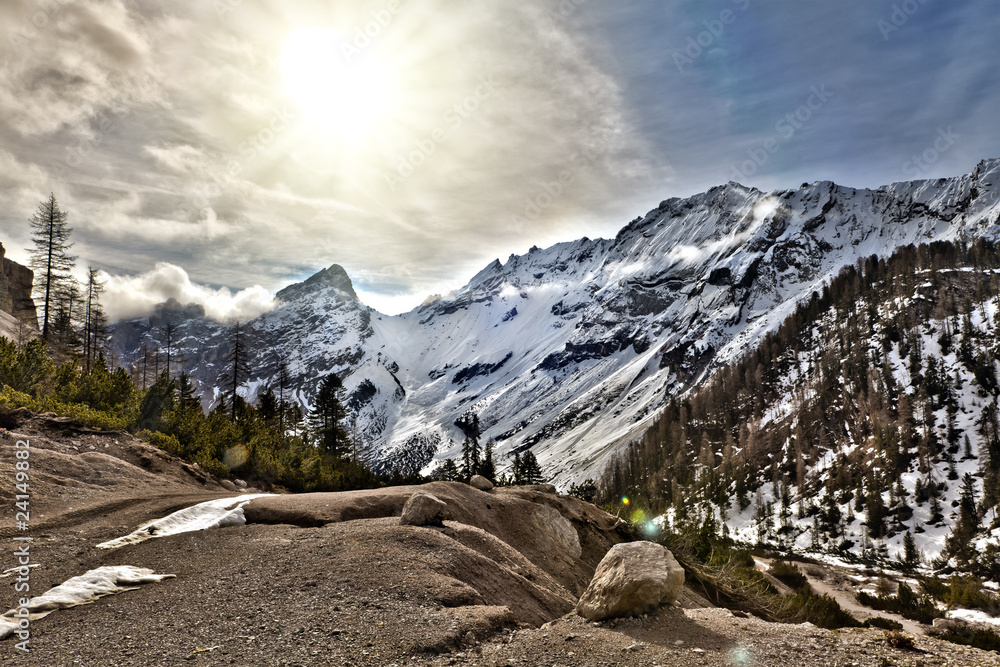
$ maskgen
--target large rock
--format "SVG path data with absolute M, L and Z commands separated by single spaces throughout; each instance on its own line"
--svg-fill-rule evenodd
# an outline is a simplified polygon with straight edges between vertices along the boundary
M 427 526 L 441 526 L 446 515 L 447 505 L 435 496 L 429 493 L 417 492 L 412 495 L 403 506 L 400 521 L 400 525 Z
M 469 483 L 471 486 L 482 491 L 488 491 L 494 488 L 493 483 L 488 479 L 480 475 L 473 475 Z
M 680 594 L 684 581 L 684 572 L 671 553 L 661 545 L 645 541 L 616 544 L 608 552 L 598 566 L 590 584 L 578 602 L 576 610 L 579 615 L 592 621 L 610 618 L 636 615 L 648 612 L 663 604 L 672 604 Z
M 11 316 L 0 323 L 0 333 L 7 334 L 16 341 L 31 333 L 18 331 L 20 322 L 33 333 L 37 326 L 37 313 L 32 297 L 33 273 L 30 269 L 6 258 L 4 246 L 0 242 L 0 311 Z

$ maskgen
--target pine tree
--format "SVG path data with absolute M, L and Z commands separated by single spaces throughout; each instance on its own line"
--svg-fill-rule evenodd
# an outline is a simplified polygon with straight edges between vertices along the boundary
M 540 466 L 535 456 L 530 450 L 526 450 L 520 457 L 520 463 L 521 467 L 520 474 L 520 478 L 523 484 L 541 484 L 545 482 L 545 478 L 543 474 Z
M 173 321 L 167 320 L 163 327 L 163 333 L 165 352 L 165 357 L 166 371 L 169 376 L 173 355 L 174 343 L 174 339 L 176 331 L 176 327 Z M 241 333 L 239 329 L 240 325 L 237 322 L 234 334 L 236 338 L 234 346 L 239 344 Z
M 902 563 L 907 569 L 912 570 L 919 566 L 920 562 L 920 555 L 913 537 L 909 530 L 904 534 L 903 546 L 904 550 Z
M 194 387 L 191 382 L 190 378 L 186 373 L 182 372 L 176 383 L 176 391 L 177 397 L 176 401 L 177 409 L 184 411 L 200 411 L 200 401 L 194 394 Z
M 885 519 L 888 513 L 881 494 L 878 490 L 872 489 L 868 495 L 866 505 L 866 522 L 869 532 L 874 539 L 878 539 L 884 536 L 885 532 Z
M 38 296 L 42 301 L 42 337 L 48 341 L 51 333 L 56 302 L 61 290 L 71 281 L 71 273 L 75 265 L 76 257 L 68 253 L 73 244 L 68 241 L 72 230 L 67 224 L 68 214 L 60 209 L 53 193 L 50 198 L 40 204 L 38 209 L 30 220 L 33 246 L 29 251 L 36 278 L 35 289 Z
M 280 411 L 278 398 L 273 389 L 268 385 L 258 398 L 257 411 L 266 424 L 273 425 L 279 417 Z
M 339 457 L 346 457 L 349 451 L 349 440 L 344 425 L 346 410 L 341 399 L 344 388 L 340 378 L 333 372 L 324 377 L 320 384 L 310 416 L 310 422 L 319 447 L 327 453 Z
M 84 294 L 79 283 L 71 275 L 60 287 L 57 293 L 55 317 L 51 327 L 50 339 L 67 349 L 77 350 L 81 345 L 77 329 L 78 324 L 83 322 Z
M 285 420 L 288 409 L 285 398 L 286 391 L 289 387 L 290 381 L 287 362 L 282 358 L 277 364 L 278 386 L 277 400 L 278 402 L 278 427 L 279 433 L 283 435 L 285 432 Z
M 445 460 L 436 472 L 435 477 L 442 481 L 460 481 L 461 477 L 461 473 L 454 460 L 449 458 Z
M 462 468 L 461 473 L 464 480 L 469 481 L 473 475 L 479 474 L 482 463 L 482 456 L 478 436 L 473 432 L 469 432 L 466 436 L 462 446 Z
M 230 415 L 231 421 L 236 422 L 240 414 L 243 399 L 237 393 L 240 385 L 250 373 L 249 360 L 249 347 L 247 337 L 240 322 L 236 321 L 233 326 L 230 338 L 230 349 L 226 358 L 227 370 L 223 377 L 229 387 L 229 396 L 231 413 Z
M 481 463 L 479 467 L 479 474 L 494 483 L 496 482 L 496 467 L 494 457 L 494 452 L 495 442 L 491 437 L 485 445 Z
M 949 553 L 957 558 L 960 564 L 968 564 L 974 556 L 972 541 L 979 528 L 980 521 L 977 510 L 975 481 L 971 474 L 966 473 L 962 480 L 962 488 L 959 503 L 959 516 L 951 534 L 946 541 Z
M 99 271 L 92 267 L 88 267 L 88 273 L 85 298 L 84 339 L 84 355 L 85 369 L 89 370 L 93 359 L 101 352 L 102 342 L 107 334 L 107 319 L 100 300 L 106 284 L 99 279 Z
M 173 409 L 174 405 L 175 387 L 174 382 L 163 372 L 149 389 L 143 398 L 139 411 L 138 424 L 140 428 L 152 431 L 159 430 L 161 421 L 164 415 Z

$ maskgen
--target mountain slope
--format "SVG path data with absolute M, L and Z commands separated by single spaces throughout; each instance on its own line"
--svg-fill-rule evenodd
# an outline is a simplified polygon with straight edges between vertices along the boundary
M 749 349 L 843 267 L 871 254 L 887 255 L 901 245 L 962 237 L 996 237 L 1000 226 L 1000 160 L 988 160 L 962 177 L 894 184 L 874 190 L 858 190 L 820 181 L 797 190 L 765 193 L 732 182 L 687 199 L 671 199 L 623 228 L 614 239 L 583 239 L 492 262 L 449 299 L 438 299 L 399 316 L 384 316 L 358 302 L 345 272 L 336 265 L 279 293 L 277 309 L 247 324 L 254 340 L 253 376 L 243 389 L 251 400 L 268 382 L 275 387 L 279 360 L 287 362 L 295 400 L 308 404 L 322 375 L 333 370 L 342 375 L 369 461 L 381 469 L 417 470 L 458 453 L 463 434 L 455 422 L 474 412 L 486 437 L 496 438 L 499 455 L 530 447 L 558 484 L 595 475 L 622 444 L 643 431 L 667 398 L 692 386 L 710 370 Z M 227 349 L 227 327 L 196 317 L 163 311 L 153 317 L 119 324 L 112 337 L 116 353 L 129 363 L 141 357 L 142 346 L 163 347 L 163 323 L 172 319 L 183 368 L 206 390 L 206 404 L 215 399 Z
M 996 244 L 979 238 L 973 244 L 940 242 L 901 249 L 888 259 L 872 257 L 845 269 L 821 294 L 815 294 L 753 351 L 718 371 L 712 380 L 665 408 L 656 424 L 608 470 L 602 482 L 606 501 L 625 495 L 639 504 L 678 522 L 693 521 L 700 526 L 710 516 L 741 541 L 770 543 L 785 549 L 877 561 L 897 559 L 914 568 L 922 552 L 926 564 L 970 570 L 990 580 L 1000 576 L 1000 523 L 995 512 L 1000 499 L 1000 336 L 1000 254 Z

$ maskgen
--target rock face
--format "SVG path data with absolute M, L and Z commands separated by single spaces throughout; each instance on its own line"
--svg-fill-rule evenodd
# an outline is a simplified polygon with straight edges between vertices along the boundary
M 404 504 L 400 520 L 400 525 L 427 526 L 442 526 L 447 508 L 445 503 L 430 493 L 417 492 Z
M 672 604 L 679 595 L 684 583 L 684 571 L 667 549 L 655 543 L 643 541 L 614 545 L 600 563 L 590 584 L 579 601 L 576 610 L 579 615 L 593 621 L 616 617 L 637 615 L 648 612 L 663 604 Z
M 470 486 L 471 486 L 482 491 L 488 491 L 492 489 L 494 485 L 486 478 L 480 475 L 474 475 L 470 481 Z
M 33 329 L 37 329 L 37 312 L 31 293 L 33 282 L 33 272 L 28 268 L 6 258 L 4 246 L 0 243 L 0 311 L 9 314 L 15 318 L 14 322 L 8 322 L 8 326 L 20 321 L 28 325 Z

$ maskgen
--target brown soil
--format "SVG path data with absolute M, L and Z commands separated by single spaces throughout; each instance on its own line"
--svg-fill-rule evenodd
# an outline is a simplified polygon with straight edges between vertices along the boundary
M 482 492 L 461 484 L 435 483 L 418 488 L 445 500 L 452 518 L 439 528 L 398 525 L 401 504 L 419 487 L 399 487 L 371 491 L 262 498 L 247 505 L 248 525 L 164 537 L 112 551 L 94 548 L 100 542 L 126 534 L 145 522 L 200 501 L 227 495 L 211 477 L 124 434 L 88 431 L 61 420 L 22 414 L 5 422 L 15 438 L 31 440 L 31 515 L 32 595 L 101 565 L 134 565 L 177 577 L 52 614 L 31 624 L 30 655 L 19 655 L 11 639 L 0 643 L 0 664 L 55 665 L 511 665 L 787 665 L 790 659 L 800 665 L 1000 665 L 1000 656 L 918 637 L 915 652 L 890 648 L 879 630 L 831 632 L 808 626 L 776 625 L 714 609 L 692 591 L 685 591 L 679 607 L 664 608 L 646 617 L 591 625 L 571 612 L 577 597 L 609 546 L 629 537 L 617 520 L 589 504 L 535 487 Z M 6 556 L 0 555 L 0 571 L 12 566 L 13 504 L 13 441 L 0 440 L 0 503 L 9 507 L 0 523 Z M 581 552 L 575 557 L 552 527 L 553 515 L 565 517 L 579 535 Z M 0 579 L 8 607 L 17 598 L 7 578 Z

